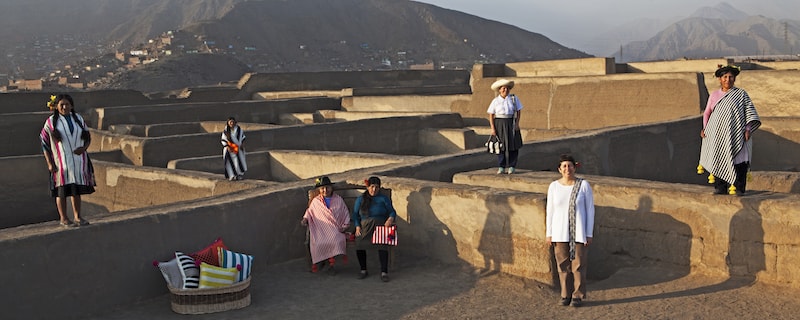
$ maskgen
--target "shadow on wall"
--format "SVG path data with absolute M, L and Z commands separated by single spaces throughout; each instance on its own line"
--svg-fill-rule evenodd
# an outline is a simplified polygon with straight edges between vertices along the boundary
M 766 269 L 766 258 L 764 248 L 764 232 L 760 213 L 750 208 L 758 208 L 763 198 L 755 199 L 751 197 L 742 199 L 743 208 L 734 214 L 729 224 L 729 242 L 726 260 L 729 276 L 725 281 L 716 284 L 679 291 L 661 293 L 645 296 L 634 297 L 597 302 L 600 305 L 626 303 L 653 300 L 661 300 L 671 298 L 691 296 L 722 292 L 752 285 L 756 282 L 756 274 Z M 668 281 L 668 278 L 661 281 Z
M 406 208 L 407 216 L 404 227 L 402 219 L 398 221 L 399 229 L 398 234 L 402 237 L 402 230 L 412 230 L 411 225 L 413 225 L 414 237 L 406 237 L 406 239 L 413 239 L 419 242 L 416 247 L 423 248 L 428 254 L 420 253 L 420 255 L 428 255 L 436 258 L 446 263 L 457 263 L 462 261 L 459 256 L 456 242 L 449 227 L 438 219 L 430 203 L 432 198 L 431 194 L 433 189 L 430 187 L 424 187 L 416 191 L 411 192 L 407 198 L 408 207 Z
M 689 225 L 675 219 L 668 214 L 653 212 L 652 199 L 648 196 L 641 196 L 635 210 L 627 210 L 611 207 L 596 206 L 594 241 L 589 252 L 588 278 L 596 280 L 605 279 L 626 268 L 638 268 L 650 265 L 667 264 L 671 271 L 669 275 L 659 275 L 659 277 L 630 277 L 611 282 L 601 282 L 600 286 L 604 288 L 641 286 L 673 280 L 690 274 L 690 259 L 693 233 Z
M 481 271 L 483 275 L 494 274 L 502 271 L 501 264 L 513 264 L 514 250 L 514 245 L 513 241 L 509 215 L 513 213 L 513 209 L 509 206 L 507 202 L 496 198 L 506 198 L 505 195 L 487 197 L 486 206 L 488 211 L 477 250 L 483 255 L 484 263 L 484 267 Z
M 800 159 L 800 143 L 788 139 L 778 135 L 770 131 L 758 129 L 753 136 L 753 150 L 751 168 L 755 171 L 788 171 L 797 172 L 800 168 L 797 159 Z M 792 132 L 783 132 L 782 135 L 792 135 L 797 136 L 800 140 L 800 130 L 795 130 Z M 766 118 L 762 121 L 769 121 Z

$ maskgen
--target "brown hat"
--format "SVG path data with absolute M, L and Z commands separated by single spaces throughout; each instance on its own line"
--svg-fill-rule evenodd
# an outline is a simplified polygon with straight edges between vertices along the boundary
M 491 89 L 494 91 L 498 91 L 500 87 L 505 86 L 511 89 L 514 87 L 514 81 L 509 80 L 505 79 L 499 79 L 491 85 Z

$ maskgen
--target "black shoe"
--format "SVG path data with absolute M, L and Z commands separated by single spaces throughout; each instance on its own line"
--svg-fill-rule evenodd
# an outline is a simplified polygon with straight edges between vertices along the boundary
M 578 307 L 582 306 L 582 299 L 578 298 L 573 298 L 571 304 L 572 307 Z
M 389 282 L 389 278 L 387 273 L 382 272 L 381 277 L 381 281 L 385 282 Z
M 368 276 L 368 272 L 366 270 L 362 270 L 359 274 L 357 279 L 363 279 L 367 277 Z
M 561 298 L 560 303 L 560 305 L 565 306 L 569 306 L 571 302 L 571 298 Z

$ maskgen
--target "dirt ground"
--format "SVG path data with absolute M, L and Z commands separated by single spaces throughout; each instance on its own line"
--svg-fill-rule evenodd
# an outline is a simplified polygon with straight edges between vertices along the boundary
M 658 266 L 622 269 L 605 280 L 590 280 L 585 305 L 579 308 L 558 306 L 559 294 L 555 289 L 537 282 L 496 273 L 484 274 L 467 266 L 445 265 L 429 259 L 416 259 L 397 254 L 395 266 L 390 272 L 391 282 L 380 282 L 377 255 L 371 251 L 368 255 L 369 278 L 356 280 L 359 267 L 354 255 L 350 255 L 349 264 L 337 266 L 337 275 L 309 272 L 305 260 L 300 259 L 255 271 L 251 286 L 252 304 L 246 308 L 219 313 L 191 316 L 192 319 L 564 319 L 707 319 L 711 318 L 734 319 L 797 319 L 800 314 L 800 291 L 761 284 L 753 284 L 750 279 L 728 279 L 695 275 L 681 276 L 669 269 Z M 170 294 L 166 294 L 133 306 L 86 318 L 127 320 L 140 319 L 185 319 L 190 316 L 173 313 L 170 307 Z

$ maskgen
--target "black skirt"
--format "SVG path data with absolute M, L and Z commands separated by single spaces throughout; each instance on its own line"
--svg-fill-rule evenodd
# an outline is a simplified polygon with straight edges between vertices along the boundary
M 523 144 L 520 131 L 514 129 L 515 125 L 514 126 L 515 119 L 511 118 L 495 118 L 494 124 L 497 136 L 503 144 L 503 148 L 501 148 L 501 151 L 506 151 L 506 146 L 510 152 L 511 151 L 519 150 Z
M 63 185 L 65 186 L 55 187 L 51 186 L 51 197 L 58 197 L 62 198 L 72 196 L 87 194 L 91 194 L 95 192 L 95 189 L 91 186 L 82 185 L 74 184 Z

